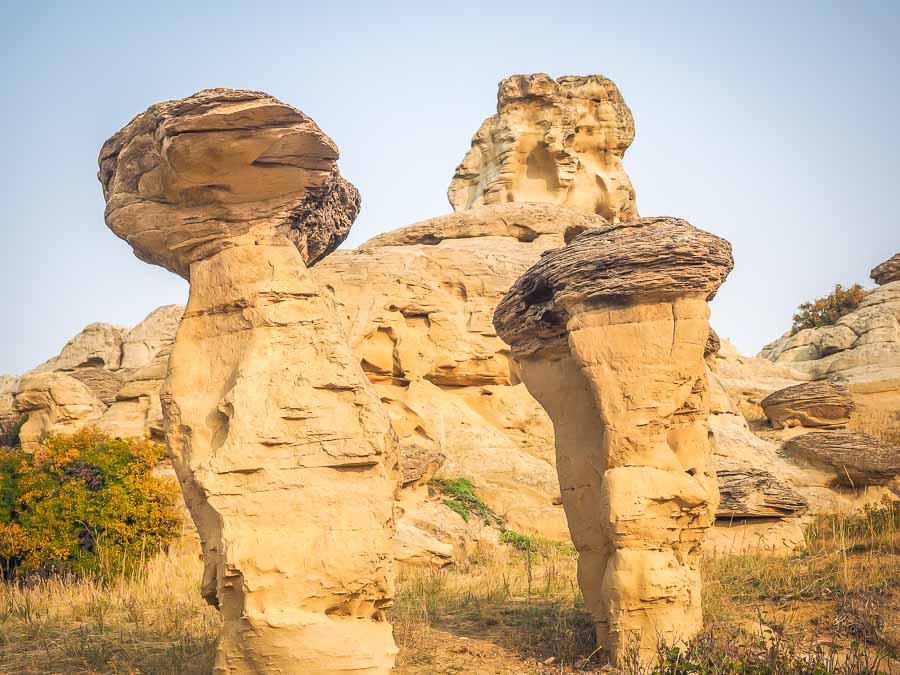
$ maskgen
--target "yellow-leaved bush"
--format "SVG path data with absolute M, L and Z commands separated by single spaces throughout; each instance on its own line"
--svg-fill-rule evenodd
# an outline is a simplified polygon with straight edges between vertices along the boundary
M 152 470 L 166 456 L 163 446 L 146 439 L 114 439 L 90 427 L 70 435 L 50 435 L 32 455 L 10 448 L 0 448 L 0 574 L 7 576 L 39 572 L 109 573 L 126 570 L 167 545 L 180 532 L 177 505 L 177 486 L 171 479 L 155 475 Z

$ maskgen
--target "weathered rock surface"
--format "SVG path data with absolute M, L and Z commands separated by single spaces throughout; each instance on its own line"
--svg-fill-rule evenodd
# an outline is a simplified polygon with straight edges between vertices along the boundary
M 879 285 L 883 285 L 900 280 L 900 253 L 897 253 L 887 260 L 881 263 L 871 270 L 870 277 Z
M 254 241 L 257 234 L 286 237 L 296 245 L 305 263 L 312 264 L 334 250 L 346 237 L 360 206 L 359 193 L 337 171 L 338 149 L 308 116 L 262 92 L 211 88 L 184 99 L 154 104 L 108 140 L 101 149 L 99 177 L 106 200 L 106 220 L 111 230 L 131 244 L 137 256 L 148 263 L 160 265 L 187 278 L 190 262 L 206 259 L 223 248 Z
M 337 174 L 335 145 L 307 116 L 263 93 L 208 89 L 186 99 L 153 105 L 105 144 L 99 158 L 108 225 L 144 259 L 190 278 L 190 297 L 172 349 L 162 402 L 167 441 L 185 499 L 199 532 L 204 556 L 203 595 L 223 612 L 223 629 L 214 667 L 215 672 L 385 673 L 391 669 L 397 651 L 384 612 L 392 597 L 393 495 L 396 483 L 397 445 L 387 414 L 351 352 L 331 305 L 307 266 L 329 253 L 346 235 L 359 207 L 358 193 Z
M 671 642 L 692 637 L 702 626 L 700 598 L 700 554 L 705 531 L 713 524 L 719 496 L 708 437 L 709 391 L 704 353 L 709 335 L 708 302 L 733 266 L 729 243 L 673 218 L 650 218 L 583 231 L 565 247 L 547 253 L 519 278 L 497 307 L 493 320 L 499 336 L 510 344 L 526 385 L 554 421 L 558 472 L 563 502 L 573 542 L 579 551 L 579 583 L 596 626 L 598 644 L 616 662 L 623 662 L 627 648 L 637 639 L 643 659 L 652 660 L 659 638 Z
M 104 406 L 84 383 L 63 373 L 43 372 L 25 375 L 17 384 L 15 395 L 14 408 L 16 413 L 29 416 L 20 429 L 19 436 L 22 449 L 28 452 L 36 450 L 44 436 L 50 432 L 71 433 L 86 425 L 96 421 L 102 414 Z
M 122 342 L 121 368 L 130 370 L 142 368 L 151 364 L 155 359 L 160 350 L 171 345 L 174 340 L 176 331 L 185 308 L 181 305 L 166 305 L 153 310 L 145 319 L 124 334 Z
M 766 419 L 761 404 L 762 400 L 771 393 L 809 380 L 809 375 L 794 369 L 789 364 L 776 364 L 763 358 L 739 354 L 734 345 L 729 340 L 722 340 L 720 348 L 711 359 L 711 367 L 729 398 L 735 405 L 737 411 L 750 421 Z
M 457 169 L 448 191 L 449 203 L 458 211 L 478 206 L 511 202 L 547 202 L 602 216 L 611 222 L 627 221 L 638 217 L 634 189 L 621 161 L 634 136 L 634 124 L 631 112 L 613 82 L 599 75 L 561 77 L 556 80 L 540 73 L 529 75 L 515 75 L 499 82 L 497 114 L 485 120 L 473 138 L 471 148 Z
M 844 316 L 833 326 L 802 330 L 793 335 L 786 335 L 770 344 L 761 351 L 760 356 L 778 364 L 785 364 L 805 374 L 812 380 L 829 380 L 846 384 L 853 394 L 893 393 L 893 402 L 900 402 L 900 281 L 893 281 L 878 287 L 867 295 L 857 309 Z
M 121 365 L 123 335 L 127 332 L 125 328 L 104 323 L 92 323 L 87 326 L 64 346 L 60 354 L 37 367 L 31 372 L 71 371 L 82 368 L 99 368 L 117 371 Z
M 565 230 L 603 225 L 604 219 L 551 205 L 512 203 L 478 208 L 439 217 L 377 237 L 355 250 L 337 251 L 315 267 L 317 276 L 334 295 L 336 307 L 353 348 L 388 409 L 403 452 L 439 452 L 447 457 L 436 475 L 448 478 L 465 477 L 472 481 L 481 497 L 517 531 L 558 539 L 568 537 L 563 509 L 557 504 L 559 488 L 554 465 L 551 424 L 546 414 L 519 382 L 516 366 L 511 362 L 507 345 L 498 338 L 490 320 L 497 303 L 510 286 L 545 250 L 563 245 Z
M 827 431 L 806 433 L 787 440 L 782 447 L 786 454 L 832 470 L 836 481 L 840 484 L 853 488 L 885 484 L 900 474 L 900 447 L 884 443 L 865 434 L 842 430 Z
M 849 423 L 851 414 L 855 407 L 847 387 L 829 382 L 808 382 L 781 389 L 769 395 L 760 402 L 766 416 L 775 429 L 798 426 L 811 427 L 839 427 Z

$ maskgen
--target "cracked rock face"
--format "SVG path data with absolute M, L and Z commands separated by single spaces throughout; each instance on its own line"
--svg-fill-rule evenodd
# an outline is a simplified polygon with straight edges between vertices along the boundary
M 527 387 L 553 419 L 562 500 L 574 544 L 579 551 L 579 583 L 596 626 L 598 644 L 615 663 L 621 663 L 628 649 L 636 643 L 644 660 L 652 660 L 660 636 L 668 642 L 690 638 L 702 628 L 700 593 L 700 553 L 705 531 L 713 522 L 719 499 L 708 436 L 709 390 L 704 352 L 709 337 L 708 302 L 733 266 L 729 243 L 675 218 L 649 218 L 624 224 L 599 226 L 576 235 L 566 247 L 550 251 L 519 278 L 498 306 L 493 319 L 498 335 L 510 345 Z
M 358 193 L 336 173 L 337 147 L 307 116 L 263 93 L 209 89 L 189 98 L 151 106 L 105 144 L 100 159 L 108 225 L 144 259 L 190 278 L 190 298 L 176 334 L 161 397 L 166 439 L 187 506 L 200 534 L 204 563 L 201 593 L 222 612 L 223 628 L 214 668 L 217 673 L 387 673 L 397 652 L 384 611 L 393 597 L 393 498 L 397 480 L 397 441 L 386 412 L 348 346 L 332 304 L 307 266 L 334 249 L 347 233 L 358 208 Z M 156 363 L 144 365 L 150 382 Z M 139 348 L 132 354 L 138 363 L 145 357 Z
M 211 88 L 179 100 L 156 103 L 104 143 L 99 159 L 99 177 L 107 204 L 105 216 L 108 226 L 129 243 L 140 260 L 165 267 L 187 279 L 191 262 L 202 260 L 238 241 L 252 241 L 277 234 L 294 242 L 308 266 L 334 250 L 346 238 L 361 203 L 357 189 L 340 176 L 337 168 L 338 148 L 306 114 L 262 92 Z
M 457 169 L 448 190 L 449 201 L 456 211 L 477 206 L 513 202 L 546 202 L 602 216 L 612 223 L 638 218 L 634 189 L 622 165 L 623 155 L 635 137 L 632 115 L 615 84 L 601 75 L 559 77 L 557 81 L 544 74 L 514 75 L 500 82 L 497 101 L 497 114 L 485 120 L 473 138 L 471 148 Z

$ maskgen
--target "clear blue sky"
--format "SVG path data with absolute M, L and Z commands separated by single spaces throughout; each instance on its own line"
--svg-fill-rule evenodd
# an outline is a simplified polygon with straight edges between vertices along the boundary
M 642 215 L 676 215 L 732 241 L 737 267 L 713 304 L 713 326 L 750 353 L 786 330 L 797 303 L 826 293 L 834 283 L 868 282 L 868 269 L 900 249 L 900 3 L 754 2 L 664 3 L 544 2 L 351 3 L 264 2 L 16 3 L 1 0 L 2 64 L 2 240 L 4 251 L 0 372 L 19 373 L 56 354 L 65 341 L 90 321 L 134 324 L 156 306 L 186 300 L 187 284 L 167 271 L 141 263 L 103 224 L 103 199 L 94 173 L 102 141 L 150 104 L 216 86 L 265 90 L 311 115 L 341 148 L 341 170 L 362 192 L 363 209 L 347 244 L 356 245 L 378 233 L 449 211 L 445 190 L 479 123 L 494 110 L 497 81 L 510 74 L 542 71 L 552 75 L 602 73 L 617 82 L 636 119 L 637 138 L 626 158 Z

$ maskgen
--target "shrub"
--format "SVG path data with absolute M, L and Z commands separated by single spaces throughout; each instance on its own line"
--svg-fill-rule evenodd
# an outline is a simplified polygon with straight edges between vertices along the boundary
M 807 328 L 816 328 L 835 324 L 839 319 L 857 308 L 866 295 L 866 291 L 858 284 L 845 289 L 840 284 L 836 284 L 833 292 L 826 296 L 813 301 L 802 303 L 793 318 L 792 334 Z
M 145 439 L 113 439 L 94 429 L 86 429 L 71 435 L 50 435 L 33 455 L 10 449 L 0 450 L 0 572 L 6 576 L 39 572 L 110 573 L 130 569 L 144 557 L 162 548 L 177 535 L 176 487 L 172 481 L 153 475 L 152 470 L 164 456 L 164 447 Z

